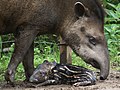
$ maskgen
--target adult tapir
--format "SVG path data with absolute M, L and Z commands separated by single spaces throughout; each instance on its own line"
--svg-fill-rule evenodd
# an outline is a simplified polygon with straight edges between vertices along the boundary
M 109 73 L 109 63 L 108 52 L 104 34 L 104 12 L 98 0 L 0 0 L 0 34 L 4 34 L 13 33 L 15 37 L 15 48 L 13 53 L 9 64 L 5 75 L 5 79 L 10 82 L 14 82 L 14 78 L 16 69 L 20 62 L 22 61 L 23 63 L 27 79 L 28 79 L 33 72 L 34 69 L 33 64 L 33 44 L 34 38 L 38 35 L 51 33 L 52 34 L 59 34 L 73 50 L 78 56 L 82 57 L 84 61 L 90 64 L 96 68 L 100 69 L 100 79 L 106 79 Z

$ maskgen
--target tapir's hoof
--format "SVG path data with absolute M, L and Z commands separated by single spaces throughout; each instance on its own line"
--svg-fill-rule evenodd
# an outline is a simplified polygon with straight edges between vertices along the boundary
M 30 79 L 26 79 L 22 82 L 27 83 L 31 82 L 28 80 Z
M 5 74 L 5 79 L 8 83 L 13 84 L 14 80 L 14 72 L 11 70 L 7 70 Z

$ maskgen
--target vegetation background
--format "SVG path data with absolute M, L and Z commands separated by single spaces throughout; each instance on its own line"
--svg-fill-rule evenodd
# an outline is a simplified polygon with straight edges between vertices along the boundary
M 106 13 L 105 24 L 104 29 L 105 27 L 105 33 L 108 45 L 109 53 L 110 54 L 111 68 L 112 70 L 116 70 L 120 71 L 120 0 L 101 0 Z M 48 35 L 44 35 L 36 38 L 34 46 L 35 46 L 34 51 L 34 61 L 35 67 L 39 64 L 43 62 L 46 59 L 50 61 L 55 61 L 59 62 L 60 55 L 59 50 L 59 45 L 58 47 L 59 41 L 59 40 L 56 35 L 52 35 L 48 37 Z M 4 74 L 6 70 L 8 64 L 11 57 L 11 55 L 14 49 L 14 39 L 13 35 L 9 34 L 10 35 L 4 35 L 0 36 L 0 81 L 4 81 Z M 93 69 L 90 65 L 88 65 L 78 57 L 73 52 L 72 57 L 72 62 L 73 64 L 82 66 Z M 21 63 L 17 69 L 16 78 L 16 80 L 23 80 L 25 79 L 24 72 L 22 64 Z

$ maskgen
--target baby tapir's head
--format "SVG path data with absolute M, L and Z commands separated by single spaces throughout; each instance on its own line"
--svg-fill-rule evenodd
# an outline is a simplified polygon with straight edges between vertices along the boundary
M 41 64 L 39 65 L 38 66 L 33 73 L 30 78 L 29 81 L 33 83 L 40 83 L 46 81 L 48 79 L 51 72 L 52 68 L 54 68 L 56 64 L 56 62 L 50 62 L 46 60 Z

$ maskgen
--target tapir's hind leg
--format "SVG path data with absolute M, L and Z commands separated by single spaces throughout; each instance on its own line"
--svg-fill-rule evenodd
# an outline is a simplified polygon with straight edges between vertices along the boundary
M 10 81 L 8 82 L 13 83 L 16 69 L 19 64 L 24 58 L 25 55 L 33 42 L 33 41 L 35 37 L 38 33 L 38 31 L 36 30 L 31 30 L 32 27 L 28 26 L 26 27 L 22 26 L 24 27 L 20 27 L 16 30 L 19 32 L 16 36 L 15 41 L 15 48 L 11 59 L 8 66 L 5 76 L 6 81 Z
M 26 79 L 25 81 L 29 81 L 30 76 L 33 74 L 34 68 L 34 60 L 33 62 L 34 58 L 34 44 L 33 46 L 34 42 L 30 47 L 26 54 L 25 54 L 24 58 L 22 62 L 24 67 Z

